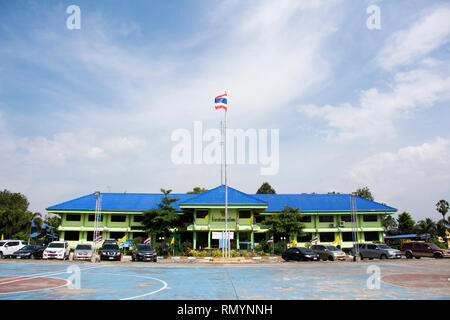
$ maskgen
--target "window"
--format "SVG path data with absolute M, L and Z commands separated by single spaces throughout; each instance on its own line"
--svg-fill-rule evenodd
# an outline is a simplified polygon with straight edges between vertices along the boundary
M 319 234 L 320 238 L 320 242 L 332 242 L 336 239 L 335 238 L 334 232 L 324 232 L 326 233 L 321 233 Z
M 208 211 L 206 210 L 198 210 L 200 211 L 196 211 L 196 218 L 200 219 L 204 219 L 208 214 Z
M 412 244 L 410 243 L 404 243 L 403 246 L 404 249 L 408 249 L 412 248 Z
M 143 215 L 136 215 L 134 216 L 133 217 L 133 221 L 136 222 L 142 222 L 143 220 Z
M 300 242 L 310 242 L 311 238 L 312 240 L 312 234 L 310 233 L 306 233 L 308 234 L 304 234 L 298 237 L 297 241 Z
M 364 232 L 364 235 L 365 241 L 377 241 L 379 240 L 379 236 L 378 232 Z
M 414 249 L 421 249 L 421 244 L 419 243 L 414 243 L 413 246 Z
M 109 238 L 112 239 L 121 239 L 125 236 L 125 232 L 110 232 L 110 234 Z
M 251 216 L 251 211 L 247 210 L 241 210 L 243 211 L 239 211 L 239 218 L 242 219 L 249 219 Z
M 351 232 L 342 232 L 342 240 L 345 242 L 353 242 L 353 233 Z
M 90 214 L 88 218 L 88 221 L 92 221 L 91 222 L 95 221 L 95 216 L 94 214 Z M 103 215 L 100 215 L 100 221 L 103 221 Z
M 377 218 L 379 216 L 375 215 L 363 215 L 363 221 L 366 222 L 374 222 L 378 221 Z
M 311 221 L 311 216 L 309 215 L 304 215 L 306 216 L 301 216 L 301 222 L 308 223 L 312 222 Z
M 377 248 L 377 246 L 370 244 L 366 246 L 368 247 L 367 248 L 372 250 L 376 250 Z
M 126 216 L 124 215 L 111 215 L 111 222 L 125 222 L 126 220 Z
M 319 215 L 319 222 L 334 222 L 334 216 L 328 215 Z
M 67 214 L 66 217 L 66 221 L 80 221 L 81 219 L 81 215 L 77 214 Z
M 67 241 L 78 241 L 79 239 L 79 231 L 65 231 L 64 235 L 64 239 Z
M 353 220 L 351 215 L 341 215 L 340 217 L 340 221 L 348 222 L 352 222 Z

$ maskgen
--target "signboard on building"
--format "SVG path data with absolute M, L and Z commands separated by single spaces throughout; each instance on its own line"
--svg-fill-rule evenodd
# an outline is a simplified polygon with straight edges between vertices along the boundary
M 226 233 L 224 232 L 212 232 L 212 239 L 222 239 L 222 236 L 225 240 L 226 238 Z M 229 236 L 229 239 L 232 240 L 234 239 L 234 232 L 228 232 Z

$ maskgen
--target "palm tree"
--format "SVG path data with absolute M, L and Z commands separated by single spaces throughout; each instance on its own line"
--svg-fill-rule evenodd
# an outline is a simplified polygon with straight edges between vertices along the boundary
M 436 224 L 432 219 L 428 218 L 424 219 L 426 220 L 421 220 L 418 222 L 416 227 L 419 234 L 430 234 L 430 236 L 432 236 L 436 235 L 437 230 L 436 229 Z
M 34 213 L 27 211 L 26 215 L 28 220 L 27 221 L 28 239 L 28 244 L 30 244 L 31 234 L 32 227 L 33 223 L 34 222 L 37 231 L 40 231 L 42 226 L 42 224 L 43 222 L 41 213 L 37 212 Z
M 443 220 L 445 220 L 445 216 L 449 209 L 449 204 L 448 202 L 444 200 L 440 200 L 437 204 L 436 202 L 436 210 L 442 214 L 443 218 Z

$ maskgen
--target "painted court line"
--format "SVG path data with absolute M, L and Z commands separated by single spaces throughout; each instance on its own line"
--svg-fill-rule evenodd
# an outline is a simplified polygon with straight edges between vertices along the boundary
M 157 290 L 156 290 L 140 295 L 119 299 L 122 300 L 131 300 L 136 299 L 154 294 L 159 292 L 167 288 L 168 286 L 168 284 L 164 281 L 160 279 L 156 278 L 138 275 L 121 274 L 111 273 L 107 273 L 103 272 L 102 274 L 105 274 L 118 276 L 122 277 L 126 276 L 154 280 L 161 282 L 163 285 L 164 286 Z
M 48 272 L 44 273 L 21 276 L 20 276 L 20 279 L 17 279 L 5 282 L 1 282 L 0 285 L 8 284 L 20 281 L 23 281 L 32 279 L 36 278 L 45 277 L 52 275 L 66 274 L 69 273 L 66 268 L 66 270 L 62 272 L 56 272 L 50 273 Z M 96 266 L 87 268 L 83 269 L 80 269 L 80 272 L 95 268 L 104 267 L 102 266 Z M 15 276 L 18 277 L 19 277 L 19 276 Z

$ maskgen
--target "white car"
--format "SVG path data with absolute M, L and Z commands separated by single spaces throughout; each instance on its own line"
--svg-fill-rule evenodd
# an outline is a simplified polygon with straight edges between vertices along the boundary
M 60 241 L 55 241 L 50 243 L 44 251 L 43 254 L 43 259 L 55 259 L 68 260 L 70 255 L 70 248 L 68 242 Z
M 21 240 L 1 240 L 0 243 L 0 258 L 5 258 L 10 256 L 20 249 L 25 246 L 25 242 Z

